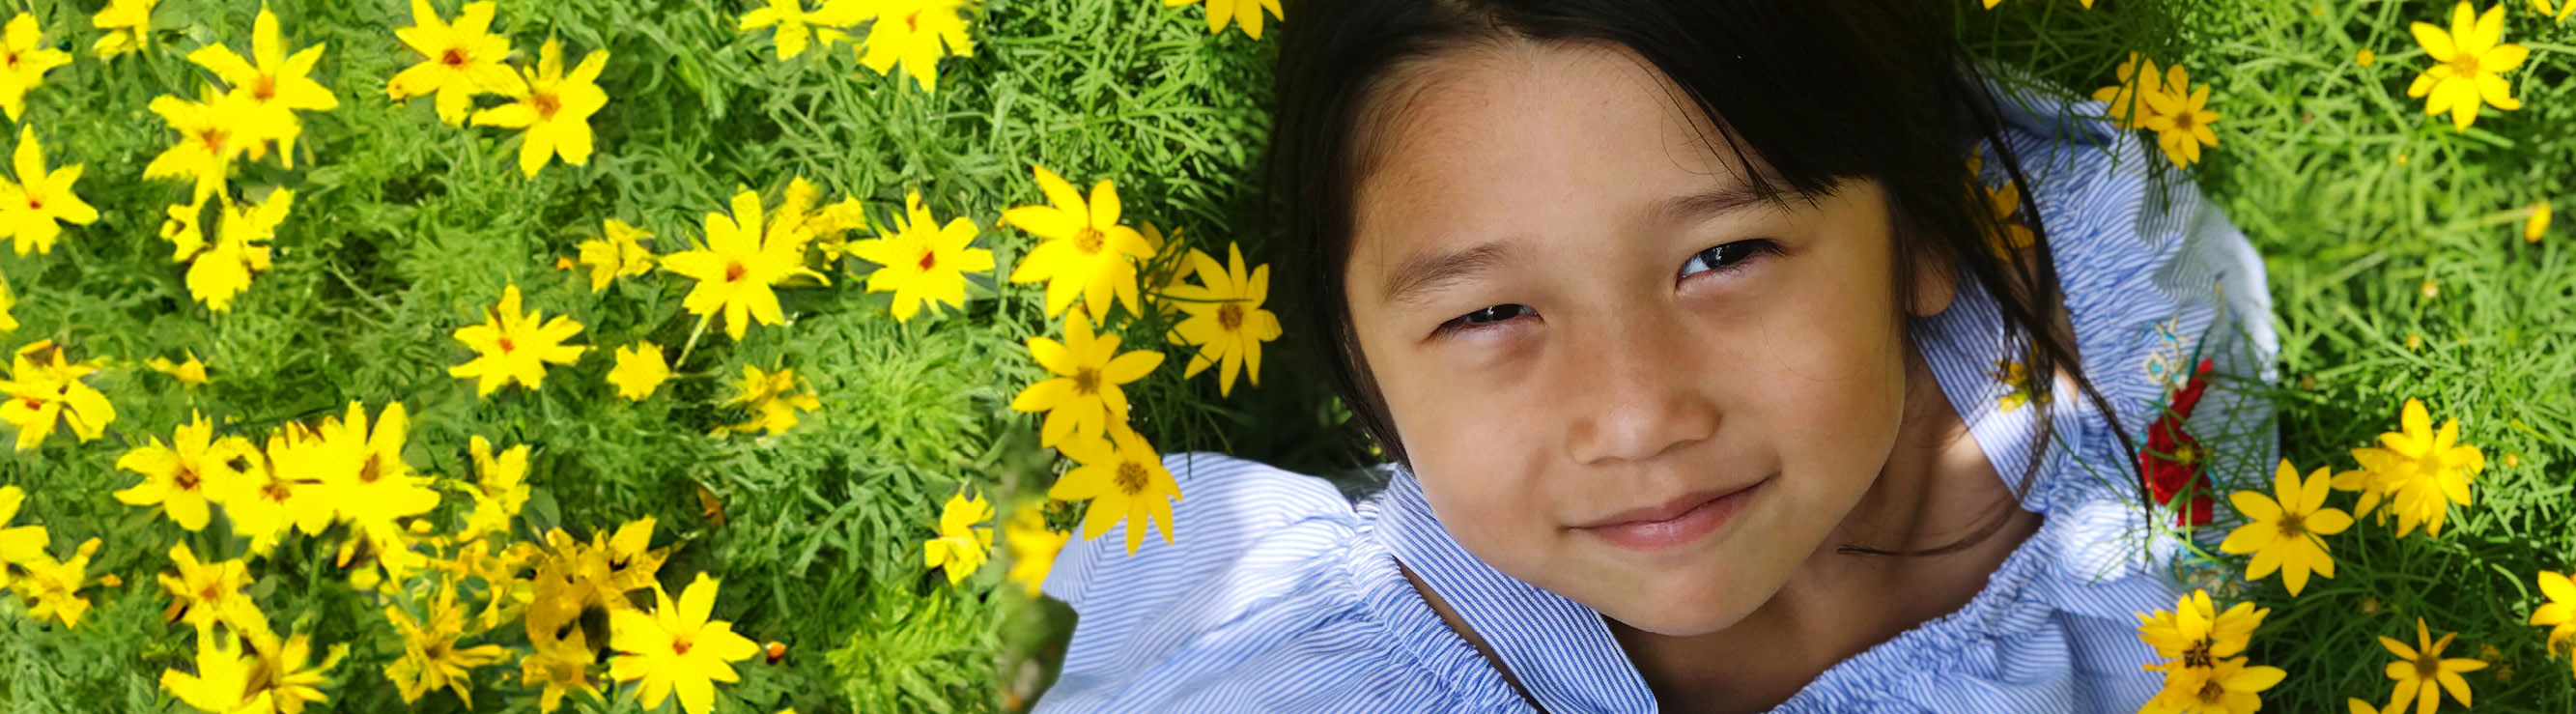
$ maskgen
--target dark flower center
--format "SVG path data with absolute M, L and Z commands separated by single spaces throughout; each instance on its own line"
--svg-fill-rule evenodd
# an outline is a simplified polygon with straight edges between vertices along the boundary
M 1114 480 L 1117 487 L 1125 494 L 1132 497 L 1142 494 L 1145 490 L 1148 482 L 1147 469 L 1142 465 L 1133 461 L 1127 461 L 1120 464 Z
M 2210 643 L 2206 640 L 2202 640 L 2183 653 L 2181 659 L 2185 667 L 2207 668 L 2211 667 L 2213 658 L 2210 651 Z
M 2308 532 L 2304 526 L 2304 516 L 2296 513 L 2284 512 L 2277 522 L 2280 536 L 2284 538 L 2297 538 L 2302 537 Z

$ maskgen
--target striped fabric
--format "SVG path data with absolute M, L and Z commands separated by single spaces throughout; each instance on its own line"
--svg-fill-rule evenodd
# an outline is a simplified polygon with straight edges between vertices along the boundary
M 2173 516 L 2142 505 L 2134 467 L 2106 417 L 2136 435 L 2157 414 L 2164 395 L 2202 356 L 2215 360 L 2218 373 L 2269 382 L 2276 352 L 2261 264 L 2241 234 L 2185 182 L 2149 179 L 2161 155 L 2099 117 L 2104 105 L 2006 91 L 2007 140 L 2024 161 L 2058 266 L 2083 368 L 2112 406 L 2108 416 L 2064 388 L 2053 405 L 2055 436 L 2023 505 L 2047 517 L 1967 605 L 1837 664 L 1776 710 L 1783 712 L 2132 712 L 2158 689 L 2157 674 L 2140 669 L 2154 654 L 2135 638 L 2136 613 L 2170 607 L 2183 587 L 2172 569 L 2173 539 L 2152 533 Z M 1179 454 L 1166 457 L 1187 498 L 1174 506 L 1176 546 L 1154 539 L 1131 557 L 1120 530 L 1066 547 L 1042 590 L 1072 606 L 1079 617 L 1060 679 L 1038 702 L 1038 712 L 1530 712 L 1522 697 L 1430 608 L 1396 569 L 1399 558 L 1453 605 L 1551 714 L 1655 712 L 1654 697 L 1596 611 L 1498 572 L 1465 551 L 1443 528 L 1412 475 L 1390 466 L 1388 488 L 1354 506 L 1324 481 L 1221 455 Z M 2000 474 L 2018 482 L 2037 431 L 2033 407 L 2006 408 L 1998 361 L 2009 354 L 1993 299 L 1969 283 L 1947 311 L 1910 328 L 1944 391 Z M 2221 387 L 2212 389 L 2192 419 L 2193 432 L 2228 447 L 2216 467 L 2220 483 L 2257 483 L 2275 458 L 2269 406 Z M 1989 159 L 1988 180 L 2003 180 Z

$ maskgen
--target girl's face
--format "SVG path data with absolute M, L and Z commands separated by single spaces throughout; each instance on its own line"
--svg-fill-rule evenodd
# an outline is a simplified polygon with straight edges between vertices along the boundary
M 1415 64 L 1374 99 L 1367 167 L 1358 188 L 1347 294 L 1358 341 L 1432 507 L 1460 543 L 1495 568 L 1645 631 L 1680 636 L 1724 630 L 1770 599 L 1801 563 L 1820 550 L 1887 464 L 1904 410 L 1911 347 L 1902 332 L 1905 311 L 1928 314 L 1946 307 L 1948 285 L 1901 301 L 1894 293 L 1895 244 L 1890 207 L 1874 182 L 1846 182 L 1833 195 L 1778 204 L 1751 199 L 1740 165 L 1703 114 L 1652 67 L 1624 49 L 1519 43 L 1450 52 Z

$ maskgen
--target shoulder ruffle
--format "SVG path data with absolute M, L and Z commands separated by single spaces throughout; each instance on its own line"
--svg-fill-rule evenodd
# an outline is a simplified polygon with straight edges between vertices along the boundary
M 1491 708 L 1436 673 L 1474 662 L 1475 653 L 1446 629 L 1403 578 L 1385 549 L 1364 537 L 1362 517 L 1324 480 L 1214 453 L 1169 454 L 1164 461 L 1182 485 L 1183 499 L 1174 504 L 1173 544 L 1152 537 L 1132 555 L 1124 551 L 1124 523 L 1095 539 L 1071 541 L 1060 554 L 1041 590 L 1073 607 L 1078 618 L 1059 678 L 1038 701 L 1038 712 L 1331 712 L 1512 711 Z M 1421 642 L 1426 617 L 1455 647 Z M 1426 653 L 1447 661 L 1423 661 Z
M 2082 370 L 2112 407 L 2107 416 L 2061 381 L 2050 411 L 2055 436 L 2023 504 L 2047 516 L 2041 528 L 1991 576 L 1988 587 L 1962 609 L 1835 666 L 1779 712 L 2130 711 L 2158 691 L 2158 678 L 2138 667 L 2155 656 L 2136 636 L 2136 613 L 2171 607 L 2178 585 L 2168 567 L 2174 539 L 2156 534 L 2135 467 L 2119 439 L 2141 440 L 2169 392 L 2202 357 L 2211 360 L 2219 377 L 2187 424 L 2206 441 L 2233 451 L 2214 465 L 2222 488 L 2243 473 L 2266 473 L 2276 451 L 2269 405 L 2248 388 L 2277 379 L 2271 360 L 2277 352 L 2262 264 L 2242 234 L 2182 176 L 2150 164 L 2165 160 L 2136 136 L 2101 118 L 2105 105 L 2037 92 L 2003 92 L 2007 142 L 2021 160 L 2057 267 Z M 1990 296 L 1968 284 L 1953 309 L 1918 327 L 1915 334 L 1948 394 L 1999 471 L 2012 480 L 2022 471 L 2037 424 L 2004 375 L 2005 343 Z M 2000 183 L 2003 173 L 1988 159 L 1987 179 Z

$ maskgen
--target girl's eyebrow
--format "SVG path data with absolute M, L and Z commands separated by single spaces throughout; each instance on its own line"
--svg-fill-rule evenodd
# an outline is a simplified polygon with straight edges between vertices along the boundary
M 1471 275 L 1509 261 L 1518 253 L 1517 243 L 1505 238 L 1480 243 L 1463 249 L 1418 253 L 1407 258 L 1386 274 L 1380 293 L 1382 302 L 1398 307 L 1404 307 L 1419 301 L 1438 288 L 1458 282 Z
M 1519 253 L 1518 243 L 1508 239 L 1494 239 L 1456 250 L 1423 252 L 1408 257 L 1387 273 L 1381 285 L 1381 302 L 1401 309 L 1417 303 L 1439 288 L 1453 284 L 1482 271 L 1510 261 Z M 1667 199 L 1653 209 L 1658 216 L 1673 224 L 1689 223 L 1758 206 L 1777 206 L 1772 196 L 1746 185 L 1732 184 Z
M 1673 224 L 1687 223 L 1741 210 L 1753 205 L 1774 203 L 1774 197 L 1744 184 L 1728 184 L 1715 189 L 1669 198 L 1657 208 L 1657 215 Z

